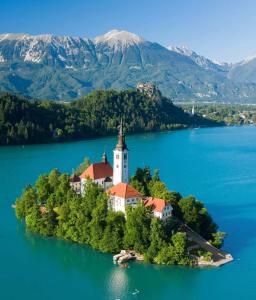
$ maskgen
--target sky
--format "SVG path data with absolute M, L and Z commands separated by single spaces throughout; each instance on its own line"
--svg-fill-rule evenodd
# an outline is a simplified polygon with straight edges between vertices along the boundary
M 49 33 L 59 35 L 71 35 L 92 38 L 113 29 L 126 30 L 137 34 L 151 41 L 157 42 L 164 46 L 173 45 L 185 45 L 202 55 L 212 59 L 229 62 L 238 62 L 256 52 L 256 40 L 255 36 L 256 22 L 256 0 L 250 0 L 132 0 L 0 0 L 0 33 L 23 33 L 36 34 Z

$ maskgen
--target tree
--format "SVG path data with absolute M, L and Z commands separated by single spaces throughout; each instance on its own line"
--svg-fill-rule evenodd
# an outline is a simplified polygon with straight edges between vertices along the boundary
M 56 213 L 53 211 L 48 211 L 44 213 L 41 213 L 41 216 L 37 222 L 38 227 L 37 231 L 41 234 L 45 236 L 50 236 L 54 235 L 54 233 L 56 226 L 57 223 L 56 218 Z
M 103 237 L 100 243 L 100 250 L 104 252 L 109 252 L 116 253 L 120 251 L 122 249 L 123 245 L 123 241 L 125 225 L 125 217 L 123 213 L 121 212 L 114 212 L 110 211 L 107 216 L 106 221 L 106 228 L 105 226 Z
M 226 237 L 226 233 L 225 232 L 221 232 L 219 231 L 215 233 L 212 233 L 212 237 L 213 237 L 211 241 L 210 241 L 212 245 L 218 248 L 221 248 L 222 247 L 224 242 L 224 238 Z
M 31 231 L 35 232 L 39 232 L 40 230 L 40 221 L 41 215 L 39 209 L 40 208 L 36 205 L 33 205 L 31 208 L 31 209 L 27 215 L 26 214 L 25 220 L 26 224 Z
M 146 260 L 153 262 L 158 253 L 165 244 L 165 235 L 163 226 L 161 221 L 158 219 L 154 217 L 151 221 L 150 232 L 150 245 L 146 254 Z
M 48 177 L 49 184 L 52 190 L 55 190 L 57 187 L 59 183 L 59 179 L 60 173 L 58 169 L 53 169 L 50 173 Z
M 170 197 L 170 193 L 166 186 L 163 182 L 159 181 L 152 181 L 149 183 L 149 187 L 150 195 L 153 197 L 160 198 L 166 200 Z
M 101 191 L 98 185 L 94 183 L 90 180 L 89 179 L 86 183 L 86 192 L 82 199 L 81 205 L 85 215 L 87 215 L 89 218 L 92 214 L 92 212 L 95 207 L 96 207 L 97 201 L 98 196 L 101 194 Z
M 142 170 L 141 168 L 137 168 L 135 175 L 130 179 L 130 184 L 144 195 L 147 196 L 149 196 L 149 192 L 148 185 L 151 180 L 150 168 L 146 166 Z
M 173 257 L 175 261 L 175 263 L 182 265 L 184 265 L 188 264 L 189 259 L 187 251 L 187 238 L 185 233 L 179 232 L 175 234 L 174 234 L 171 239 L 174 249 L 173 253 Z
M 124 245 L 126 248 L 130 248 L 134 249 L 140 253 L 145 253 L 149 247 L 150 241 L 149 236 L 150 238 L 150 226 L 152 215 L 151 211 L 146 208 L 142 205 L 138 205 L 136 208 L 127 207 L 127 219 L 125 229 L 124 241 Z
M 215 233 L 217 229 L 217 226 L 213 221 L 211 217 L 208 213 L 206 209 L 201 202 L 196 200 L 194 196 L 188 196 L 190 197 L 182 198 L 178 203 L 181 210 L 183 220 L 187 225 L 207 239 L 209 239 L 212 237 L 212 233 Z
M 74 173 L 79 176 L 80 175 L 89 167 L 91 163 L 90 164 L 90 159 L 87 157 L 85 157 L 83 161 L 84 162 L 80 164 L 76 169 Z
M 35 206 L 37 203 L 37 194 L 35 190 L 32 186 L 29 185 L 24 191 L 21 197 L 16 200 L 16 215 L 18 219 L 24 219 L 30 212 L 31 208 Z
M 170 244 L 166 244 L 166 245 L 162 247 L 162 248 L 158 253 L 154 260 L 157 264 L 159 264 L 172 265 L 176 263 L 174 256 L 174 247 Z
M 171 243 L 165 245 L 159 252 L 155 259 L 155 262 L 159 264 L 164 264 L 171 265 L 175 264 L 182 265 L 192 265 L 194 261 L 190 259 L 187 252 L 187 241 L 186 234 L 184 233 L 179 232 L 175 234 L 174 234 L 171 239 Z
M 47 175 L 40 175 L 36 182 L 35 186 L 36 186 L 38 197 L 38 199 L 41 203 L 46 202 L 47 199 L 50 194 L 51 190 Z
M 106 226 L 107 206 L 107 202 L 108 198 L 105 194 L 101 194 L 97 197 L 96 206 L 92 212 L 92 219 L 90 223 L 90 243 L 93 248 L 98 249 L 99 249 L 100 245 L 100 242 L 103 237 L 104 230 Z

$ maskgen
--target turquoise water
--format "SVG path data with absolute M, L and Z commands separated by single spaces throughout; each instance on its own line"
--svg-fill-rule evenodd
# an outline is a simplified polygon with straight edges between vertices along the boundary
M 170 189 L 179 191 L 184 195 L 193 194 L 205 203 L 221 229 L 229 234 L 224 248 L 233 254 L 235 261 L 223 267 L 215 269 L 194 269 L 175 267 L 161 267 L 132 262 L 129 269 L 122 269 L 113 265 L 111 255 L 98 253 L 87 247 L 53 239 L 47 239 L 31 235 L 16 219 L 11 205 L 26 184 L 33 183 L 39 174 L 47 172 L 54 167 L 70 172 L 87 154 L 93 161 L 100 159 L 104 147 L 111 158 L 116 138 L 107 138 L 73 143 L 0 148 L 0 300 L 23 299 L 49 299 L 172 299 L 176 300 L 191 299 L 256 299 L 256 133 L 256 128 L 250 127 L 221 128 L 203 129 L 129 136 L 127 142 L 130 152 L 130 159 L 132 172 L 138 166 L 149 165 L 153 168 L 159 168 L 162 179 L 166 182 Z

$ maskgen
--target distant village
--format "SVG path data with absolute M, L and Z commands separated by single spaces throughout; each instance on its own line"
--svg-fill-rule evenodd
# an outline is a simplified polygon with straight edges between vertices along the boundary
M 101 162 L 93 163 L 79 176 L 73 174 L 70 178 L 70 185 L 78 195 L 84 195 L 86 192 L 86 187 L 89 180 L 99 185 L 109 196 L 108 208 L 116 212 L 120 211 L 125 214 L 126 210 L 126 206 L 135 206 L 142 202 L 147 207 L 151 207 L 154 216 L 162 220 L 166 220 L 172 216 L 172 206 L 166 201 L 162 199 L 151 197 L 143 197 L 142 194 L 129 184 L 129 151 L 126 144 L 124 131 L 122 122 L 120 123 L 117 144 L 113 152 L 113 168 L 109 162 L 106 153 L 103 153 Z

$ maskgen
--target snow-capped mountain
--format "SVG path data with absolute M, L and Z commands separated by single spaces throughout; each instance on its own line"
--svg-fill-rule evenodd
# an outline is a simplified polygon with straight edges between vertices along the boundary
M 256 94 L 256 85 L 252 84 L 235 83 L 225 77 L 225 73 L 219 65 L 217 70 L 217 65 L 192 51 L 184 48 L 177 48 L 168 49 L 155 42 L 151 42 L 133 33 L 120 30 L 114 30 L 93 39 L 67 36 L 16 34 L 0 34 L 0 91 L 12 91 L 38 98 L 63 99 L 72 99 L 83 95 L 95 89 L 118 88 L 134 88 L 138 82 L 152 82 L 157 84 L 163 94 L 175 100 L 232 100 L 236 101 L 255 98 Z
M 207 69 L 205 70 L 210 70 L 222 73 L 225 75 L 231 66 L 231 65 L 222 62 L 216 61 L 211 60 L 201 55 L 197 54 L 197 53 L 186 46 L 168 46 L 168 49 L 176 52 L 186 56 L 193 60 L 193 61 L 201 67 Z
M 136 34 L 125 31 L 121 31 L 116 29 L 114 29 L 100 36 L 95 37 L 93 40 L 95 44 L 106 43 L 110 46 L 115 47 L 121 47 L 119 46 L 125 47 L 134 45 L 146 42 L 145 38 L 140 37 Z
M 245 59 L 238 63 L 233 66 L 228 75 L 228 77 L 232 80 L 239 82 L 256 83 L 256 54 L 252 54 Z
M 4 34 L 0 36 L 0 53 L 3 61 L 10 61 L 21 60 L 25 62 L 29 62 L 39 64 L 58 64 L 67 68 L 71 68 L 82 63 L 86 64 L 94 59 L 94 46 L 91 40 L 78 37 L 60 36 L 56 36 L 48 34 L 44 35 L 38 35 L 34 36 L 25 34 L 13 35 L 15 34 Z M 77 61 L 78 56 L 79 60 Z

